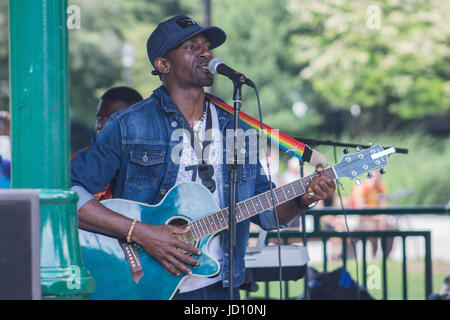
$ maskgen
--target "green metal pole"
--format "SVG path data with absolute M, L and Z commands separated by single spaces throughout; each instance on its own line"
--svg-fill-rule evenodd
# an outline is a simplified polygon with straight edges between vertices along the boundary
M 41 208 L 41 281 L 43 298 L 85 298 L 95 289 L 95 282 L 89 275 L 83 264 L 79 245 L 76 207 L 77 195 L 70 191 L 69 94 L 68 35 L 66 24 L 66 14 L 67 0 L 9 0 L 10 24 L 10 64 L 12 139 L 12 188 L 40 188 Z

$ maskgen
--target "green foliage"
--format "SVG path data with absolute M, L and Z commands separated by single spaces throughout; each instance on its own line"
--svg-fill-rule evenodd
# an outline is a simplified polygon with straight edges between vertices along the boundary
M 91 126 L 95 121 L 95 114 L 100 96 L 110 87 L 121 85 L 128 85 L 138 90 L 144 97 L 148 97 L 154 88 L 160 85 L 159 79 L 151 76 L 151 66 L 147 58 L 146 45 L 147 38 L 161 20 L 181 12 L 189 12 L 196 6 L 185 4 L 181 0 L 159 1 L 138 0 L 128 1 L 111 0 L 109 1 L 69 0 L 69 5 L 76 5 L 80 7 L 81 15 L 81 29 L 69 30 L 71 112 L 73 117 Z M 125 83 L 125 74 L 122 62 L 122 48 L 126 42 L 130 42 L 135 48 L 135 62 L 132 68 L 130 83 Z
M 280 128 L 284 132 L 294 135 L 307 131 L 322 122 L 322 118 L 317 112 L 309 111 L 307 118 L 299 118 L 294 115 L 292 108 L 294 102 L 301 101 L 296 71 L 298 67 L 292 59 L 293 54 L 289 45 L 291 34 L 290 22 L 294 19 L 287 9 L 288 1 L 284 0 L 280 1 L 276 0 L 260 1 L 256 0 L 244 1 L 233 0 L 214 2 L 213 23 L 223 28 L 227 34 L 227 42 L 216 50 L 215 55 L 222 58 L 226 63 L 243 72 L 255 82 L 258 87 L 265 121 L 274 128 Z M 243 111 L 255 117 L 259 117 L 255 93 L 249 87 L 243 87 L 243 94 L 244 107 Z M 215 93 L 231 104 L 233 89 L 232 84 L 228 79 L 221 77 L 216 77 Z
M 227 32 L 228 38 L 224 46 L 217 49 L 215 54 L 250 77 L 258 85 L 265 116 L 270 125 L 293 135 L 311 135 L 320 124 L 323 130 L 334 125 L 327 120 L 327 114 L 334 110 L 347 110 L 357 103 L 363 111 L 357 123 L 371 132 L 395 131 L 404 119 L 417 119 L 429 115 L 436 116 L 449 114 L 450 102 L 449 32 L 448 23 L 449 2 L 442 0 L 417 0 L 403 1 L 393 0 L 348 2 L 341 0 L 308 1 L 294 0 L 211 0 L 212 23 L 221 27 Z M 147 59 L 145 46 L 148 36 L 157 23 L 170 16 L 185 13 L 204 23 L 204 1 L 164 0 L 101 1 L 69 0 L 69 4 L 79 5 L 81 12 L 81 30 L 69 30 L 71 97 L 71 114 L 87 124 L 92 125 L 99 96 L 111 86 L 125 84 L 121 49 L 126 42 L 131 42 L 136 50 L 135 63 L 131 71 L 131 85 L 147 97 L 161 82 L 150 74 L 151 66 Z M 8 89 L 7 1 L 2 1 L 0 7 L 0 109 L 6 109 Z M 230 103 L 232 96 L 232 83 L 222 77 L 217 77 L 215 92 Z M 244 111 L 254 116 L 258 115 L 254 91 L 244 88 Z M 291 108 L 295 102 L 304 102 L 309 108 L 302 117 L 297 117 Z M 379 27 L 371 28 L 369 24 L 374 13 L 368 9 L 374 7 L 379 9 Z M 345 123 L 355 135 L 361 132 L 346 118 Z
M 385 107 L 389 113 L 368 114 L 372 119 L 371 123 L 383 122 L 386 126 L 391 121 L 389 114 L 395 114 L 405 119 L 417 118 L 432 114 L 438 114 L 450 109 L 450 95 L 448 57 L 450 52 L 448 47 L 450 32 L 448 21 L 449 3 L 445 1 L 377 1 L 375 7 L 373 1 L 346 2 L 330 0 L 318 2 L 311 1 L 291 0 L 290 5 L 291 12 L 298 17 L 292 22 L 298 30 L 294 43 L 297 62 L 305 65 L 300 74 L 301 80 L 311 82 L 313 90 L 323 95 L 328 101 L 344 109 L 348 109 L 354 104 L 360 105 L 363 109 Z M 370 11 L 371 7 L 379 10 L 379 26 L 370 27 L 370 23 L 374 13 Z
M 408 155 L 399 154 L 396 156 L 392 156 L 387 169 L 392 174 L 386 174 L 383 178 L 388 187 L 391 192 L 405 188 L 413 187 L 413 193 L 405 198 L 398 200 L 398 204 L 407 205 L 432 205 L 436 204 L 445 205 L 450 201 L 450 182 L 448 178 L 450 171 L 450 139 L 437 140 L 419 131 L 408 135 L 388 136 L 380 138 L 381 144 L 399 146 L 409 149 Z

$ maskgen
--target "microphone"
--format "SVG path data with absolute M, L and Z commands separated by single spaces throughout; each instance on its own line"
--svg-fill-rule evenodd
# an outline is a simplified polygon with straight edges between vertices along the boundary
M 255 88 L 255 84 L 249 79 L 247 78 L 242 74 L 234 70 L 226 65 L 222 60 L 218 58 L 211 59 L 208 65 L 209 71 L 213 74 L 220 74 L 225 76 L 232 80 L 235 84 L 245 84 L 251 87 Z

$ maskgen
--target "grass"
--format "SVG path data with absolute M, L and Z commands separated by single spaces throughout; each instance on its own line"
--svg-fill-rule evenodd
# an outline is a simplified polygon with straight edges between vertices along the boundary
M 407 300 L 425 300 L 425 270 L 423 261 L 416 260 L 407 262 Z M 403 300 L 403 285 L 402 262 L 387 260 L 387 300 Z M 382 268 L 381 261 L 368 261 L 367 267 L 372 269 L 367 270 L 368 280 L 368 291 L 371 296 L 377 300 L 383 299 L 382 276 Z M 433 262 L 433 293 L 439 293 L 445 276 L 450 275 L 450 263 L 438 262 Z M 288 299 L 295 299 L 304 292 L 304 279 L 294 281 L 289 281 L 289 294 Z M 280 299 L 279 282 L 275 281 L 269 283 L 269 299 Z M 259 287 L 258 291 L 250 293 L 249 298 L 265 298 L 265 282 L 257 283 Z M 356 263 L 352 260 L 347 262 L 347 270 L 356 282 Z M 328 271 L 332 271 L 343 265 L 341 263 L 333 262 L 328 264 Z M 363 282 L 362 277 L 362 264 L 359 264 L 359 281 L 361 286 Z M 314 265 L 310 266 L 319 271 L 323 271 L 322 266 Z M 283 299 L 286 299 L 285 294 L 285 283 L 283 283 Z M 245 291 L 241 291 L 241 297 L 245 299 Z

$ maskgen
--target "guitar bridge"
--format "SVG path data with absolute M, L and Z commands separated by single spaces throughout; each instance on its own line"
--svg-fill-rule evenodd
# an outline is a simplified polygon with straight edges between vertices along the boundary
M 136 284 L 138 284 L 140 280 L 143 276 L 144 274 L 142 269 L 142 265 L 140 261 L 139 256 L 136 249 L 134 245 L 127 242 L 128 241 L 119 240 L 119 243 L 124 253 L 126 260 L 128 263 L 132 277 Z

